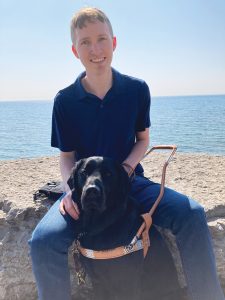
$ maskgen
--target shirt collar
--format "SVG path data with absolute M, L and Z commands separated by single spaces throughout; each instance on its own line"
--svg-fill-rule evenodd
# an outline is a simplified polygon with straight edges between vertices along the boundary
M 81 100 L 81 99 L 85 98 L 90 97 L 90 95 L 84 88 L 81 82 L 82 78 L 85 76 L 86 72 L 84 71 L 78 76 L 74 83 L 74 87 L 76 95 L 76 98 Z M 123 75 L 113 68 L 112 69 L 113 79 L 113 83 L 112 87 L 113 93 L 118 94 L 120 94 L 123 90 L 123 86 L 122 84 L 123 80 Z

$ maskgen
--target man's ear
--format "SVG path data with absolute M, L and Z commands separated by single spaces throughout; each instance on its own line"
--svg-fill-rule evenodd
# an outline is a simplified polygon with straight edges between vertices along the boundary
M 75 57 L 79 59 L 79 56 L 77 51 L 74 45 L 72 45 L 72 52 L 74 53 Z
M 113 52 L 116 48 L 117 44 L 117 40 L 115 36 L 113 38 Z

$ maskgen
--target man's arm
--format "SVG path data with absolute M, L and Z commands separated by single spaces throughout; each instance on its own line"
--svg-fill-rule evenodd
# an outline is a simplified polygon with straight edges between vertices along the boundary
M 66 211 L 72 218 L 77 219 L 79 218 L 79 212 L 78 208 L 76 204 L 72 199 L 72 194 L 70 189 L 67 183 L 67 181 L 70 177 L 71 171 L 75 163 L 75 155 L 74 151 L 70 152 L 62 152 L 61 150 L 60 155 L 60 167 L 61 175 L 63 180 L 64 186 L 66 193 L 65 197 L 61 201 L 59 209 L 62 214 L 65 215 Z
M 68 180 L 70 176 L 71 172 L 72 169 L 75 164 L 75 155 L 74 151 L 70 152 L 62 152 L 61 150 L 60 155 L 60 167 L 61 175 L 63 180 L 65 191 L 68 192 L 70 191 L 70 189 L 67 183 Z
M 136 142 L 131 152 L 128 157 L 124 160 L 124 163 L 128 164 L 130 166 L 134 169 L 135 169 L 136 165 L 140 162 L 143 157 L 149 146 L 150 139 L 149 136 L 149 128 L 146 128 L 145 131 L 137 132 L 136 135 Z M 129 167 L 125 165 L 124 167 L 127 172 L 129 173 L 131 171 Z

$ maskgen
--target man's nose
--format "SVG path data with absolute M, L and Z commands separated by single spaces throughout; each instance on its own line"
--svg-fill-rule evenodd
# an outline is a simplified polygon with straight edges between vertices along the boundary
M 99 44 L 100 43 L 93 43 L 91 46 L 90 52 L 93 54 L 97 55 L 101 52 L 101 48 Z

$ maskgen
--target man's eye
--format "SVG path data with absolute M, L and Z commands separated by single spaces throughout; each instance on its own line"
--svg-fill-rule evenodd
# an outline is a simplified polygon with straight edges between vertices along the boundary
M 81 45 L 88 45 L 89 43 L 89 41 L 85 40 L 81 42 Z

